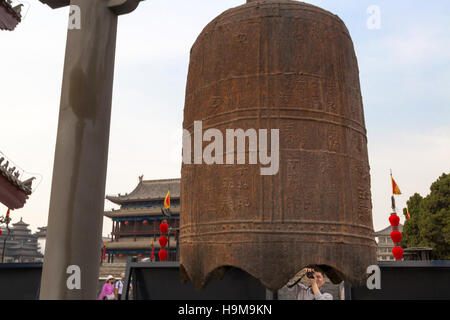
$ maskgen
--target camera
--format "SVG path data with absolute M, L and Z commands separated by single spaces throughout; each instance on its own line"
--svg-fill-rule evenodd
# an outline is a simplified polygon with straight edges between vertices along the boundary
M 309 272 L 306 273 L 306 277 L 310 279 L 314 279 L 314 272 L 309 271 Z

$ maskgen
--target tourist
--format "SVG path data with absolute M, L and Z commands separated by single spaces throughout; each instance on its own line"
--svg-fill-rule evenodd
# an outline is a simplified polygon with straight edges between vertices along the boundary
M 114 282 L 115 280 L 113 276 L 111 275 L 109 275 L 106 280 L 106 282 L 103 286 L 102 290 L 97 300 L 115 300 L 116 298 L 115 294 L 114 293 Z
M 310 278 L 307 275 L 305 278 L 309 285 L 309 286 L 302 284 L 298 279 L 297 282 L 294 280 L 290 281 L 287 286 L 289 289 L 294 291 L 297 300 L 333 300 L 333 296 L 329 293 L 324 293 L 321 289 L 325 282 L 324 272 L 320 268 L 316 267 L 312 269 L 310 268 L 303 269 L 301 273 L 298 274 L 298 278 L 301 279 L 309 272 L 314 277 Z
M 115 287 L 114 291 L 116 300 L 121 300 L 121 297 L 123 292 L 124 280 L 125 274 L 123 273 L 121 273 L 121 275 L 120 279 L 116 281 L 114 287 Z

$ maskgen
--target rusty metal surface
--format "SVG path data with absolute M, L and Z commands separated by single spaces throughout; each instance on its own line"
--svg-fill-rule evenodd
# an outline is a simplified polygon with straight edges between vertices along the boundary
M 183 127 L 193 135 L 193 121 L 203 120 L 203 129 L 216 128 L 225 133 L 225 129 L 280 129 L 280 170 L 276 176 L 260 176 L 260 165 L 208 165 L 182 164 L 180 258 L 183 272 L 199 288 L 204 286 L 210 276 L 223 266 L 238 267 L 259 279 L 270 290 L 277 290 L 306 265 L 324 265 L 332 282 L 348 281 L 353 284 L 360 284 L 365 279 L 367 265 L 376 264 L 376 245 L 373 232 L 371 195 L 366 133 L 357 61 L 350 36 L 343 22 L 336 16 L 317 7 L 296 1 L 251 1 L 246 4 L 226 11 L 205 27 L 192 48 L 186 94 Z

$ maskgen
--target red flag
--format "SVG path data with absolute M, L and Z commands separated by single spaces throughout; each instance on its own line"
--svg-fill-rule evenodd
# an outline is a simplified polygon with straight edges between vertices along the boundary
M 165 209 L 169 209 L 170 207 L 170 190 L 169 190 L 166 196 L 164 201 L 164 205 Z
M 401 192 L 397 184 L 393 178 L 391 174 L 392 188 L 393 195 L 400 195 L 401 193 Z

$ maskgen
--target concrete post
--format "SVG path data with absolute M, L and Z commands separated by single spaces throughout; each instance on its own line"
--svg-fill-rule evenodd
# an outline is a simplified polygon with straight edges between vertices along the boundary
M 141 0 L 71 0 L 70 5 L 78 6 L 80 15 L 80 29 L 68 29 L 58 129 L 54 164 L 47 237 L 40 293 L 40 299 L 96 299 L 99 273 L 99 265 L 102 243 L 102 230 L 111 108 L 117 24 L 117 15 L 133 11 Z

